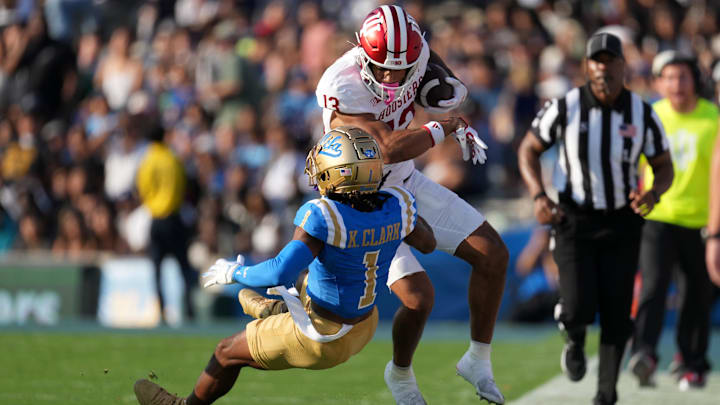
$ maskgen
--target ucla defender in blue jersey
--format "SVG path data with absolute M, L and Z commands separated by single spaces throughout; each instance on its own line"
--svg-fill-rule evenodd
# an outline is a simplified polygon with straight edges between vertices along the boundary
M 336 366 L 361 350 L 371 339 L 377 326 L 378 318 L 375 302 L 378 286 L 385 286 L 391 261 L 402 241 L 425 253 L 433 251 L 436 243 L 431 228 L 417 215 L 413 194 L 396 185 L 378 192 L 382 175 L 382 161 L 379 148 L 373 137 L 357 127 L 339 127 L 326 134 L 307 156 L 306 169 L 311 185 L 316 185 L 322 197 L 305 203 L 298 211 L 294 222 L 297 227 L 293 238 L 276 257 L 254 266 L 245 266 L 242 255 L 234 262 L 222 259 L 210 268 L 205 286 L 236 283 L 252 287 L 271 287 L 268 292 L 282 296 L 284 301 L 265 298 L 249 289 L 242 289 L 239 298 L 245 312 L 257 319 L 247 325 L 245 330 L 221 341 L 188 398 L 177 397 L 148 380 L 137 380 L 134 389 L 140 405 L 189 405 L 210 404 L 228 392 L 234 384 L 241 368 L 247 366 L 267 370 L 294 368 L 322 369 Z M 286 289 L 295 280 L 295 288 Z

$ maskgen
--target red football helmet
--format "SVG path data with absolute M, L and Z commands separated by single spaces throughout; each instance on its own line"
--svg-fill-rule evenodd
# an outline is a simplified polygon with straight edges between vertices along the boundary
M 399 6 L 391 5 L 384 5 L 377 8 L 370 12 L 363 22 L 360 32 L 356 34 L 361 54 L 360 61 L 362 79 L 369 90 L 382 99 L 389 101 L 401 95 L 420 73 L 418 69 L 418 63 L 424 42 L 417 22 Z M 370 63 L 386 69 L 408 69 L 404 80 L 397 84 L 385 84 L 377 81 L 371 69 Z

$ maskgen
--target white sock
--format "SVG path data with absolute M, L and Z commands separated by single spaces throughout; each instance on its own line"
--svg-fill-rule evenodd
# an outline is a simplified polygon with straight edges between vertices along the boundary
M 403 367 L 397 366 L 393 360 L 390 372 L 392 379 L 403 380 L 414 379 L 414 374 L 411 366 Z
M 472 340 L 470 342 L 470 346 L 468 351 L 470 355 L 479 360 L 485 360 L 490 361 L 491 351 L 491 345 Z

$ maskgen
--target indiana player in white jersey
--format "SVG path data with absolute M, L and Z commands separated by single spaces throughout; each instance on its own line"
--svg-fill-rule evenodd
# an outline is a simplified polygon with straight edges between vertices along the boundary
M 431 181 L 414 168 L 412 160 L 451 135 L 460 143 L 465 161 L 472 158 L 474 164 L 484 163 L 486 147 L 474 130 L 458 117 L 429 122 L 417 129 L 407 129 L 414 116 L 414 102 L 421 79 L 429 62 L 440 64 L 450 72 L 440 58 L 430 50 L 415 20 L 399 6 L 380 6 L 368 14 L 357 37 L 358 45 L 346 53 L 324 72 L 316 91 L 317 101 L 323 109 L 325 131 L 343 125 L 353 125 L 364 129 L 375 137 L 383 153 L 385 185 L 401 185 L 415 194 L 419 212 L 433 228 L 439 248 L 470 262 L 472 269 L 469 282 L 469 295 L 471 340 L 469 349 L 457 364 L 457 372 L 474 386 L 479 397 L 497 405 L 505 402 L 494 381 L 490 359 L 490 344 L 504 286 L 508 252 L 502 240 L 484 216 L 450 190 Z M 393 333 L 393 359 L 386 365 L 385 380 L 398 404 L 424 404 L 411 367 L 411 361 L 434 301 L 434 291 L 429 278 L 406 244 L 401 246 L 391 264 L 388 285 L 403 303 L 394 318 Z M 465 86 L 452 75 L 445 80 L 455 88 L 453 98 L 439 102 L 430 112 L 446 112 L 460 105 L 467 94 Z

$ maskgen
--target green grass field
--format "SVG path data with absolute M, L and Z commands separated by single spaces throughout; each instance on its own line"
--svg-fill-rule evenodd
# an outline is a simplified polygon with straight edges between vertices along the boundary
M 225 335 L 218 334 L 179 333 L 167 329 L 162 331 L 132 332 L 88 331 L 59 333 L 8 331 L 0 334 L 0 346 L 5 348 L 0 365 L 0 404 L 26 405 L 47 404 L 135 404 L 132 387 L 135 380 L 155 373 L 156 381 L 171 391 L 185 395 L 190 392 L 198 375 L 205 366 L 217 341 Z M 391 343 L 387 338 L 379 337 L 372 341 L 362 352 L 339 367 L 324 371 L 292 370 L 277 372 L 264 372 L 247 368 L 243 370 L 233 390 L 217 404 L 334 404 L 392 404 L 392 399 L 382 377 L 384 367 L 391 355 Z M 563 343 L 556 333 L 538 338 L 496 340 L 492 347 L 495 377 L 508 400 L 516 398 L 559 373 L 559 354 Z M 421 343 L 413 366 L 421 388 L 429 404 L 461 404 L 479 402 L 471 386 L 455 374 L 455 364 L 467 348 L 465 339 L 440 340 L 428 338 Z M 594 339 L 588 339 L 588 353 L 595 352 Z

